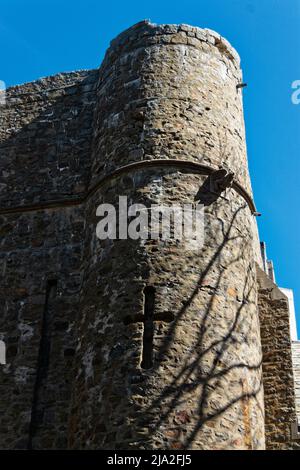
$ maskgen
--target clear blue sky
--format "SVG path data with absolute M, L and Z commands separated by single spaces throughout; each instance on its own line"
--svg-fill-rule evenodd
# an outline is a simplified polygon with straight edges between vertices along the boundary
M 62 0 L 0 0 L 0 40 L 1 47 L 0 78 L 9 85 L 18 84 L 63 71 L 98 67 L 110 40 L 124 29 L 136 22 L 146 18 L 158 23 L 186 23 L 215 30 L 228 39 L 241 55 L 245 81 L 249 83 L 244 92 L 244 100 L 249 162 L 256 204 L 263 215 L 259 222 L 261 240 L 267 241 L 268 255 L 274 262 L 279 286 L 294 288 L 298 318 L 298 330 L 300 335 L 300 243 L 299 239 L 300 219 L 300 105 L 293 105 L 291 101 L 291 83 L 300 78 L 300 0 L 158 0 L 140 1 Z

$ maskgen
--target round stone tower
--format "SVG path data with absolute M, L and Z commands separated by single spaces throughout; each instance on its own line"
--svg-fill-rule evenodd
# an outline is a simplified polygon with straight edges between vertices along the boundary
M 261 375 L 261 349 L 256 294 L 255 260 L 259 249 L 247 162 L 242 102 L 242 79 L 237 52 L 215 32 L 185 25 L 157 25 L 144 21 L 125 31 L 112 42 L 100 69 L 94 124 L 93 159 L 90 190 L 86 203 L 86 234 L 83 267 L 84 274 L 78 325 L 78 341 L 72 412 L 69 427 L 69 447 L 74 448 L 107 449 L 264 449 L 264 416 Z M 131 239 L 124 235 L 101 240 L 96 235 L 97 207 L 104 203 L 118 207 L 120 196 L 127 196 L 128 205 L 135 204 L 173 206 L 204 204 L 204 244 L 197 247 L 178 239 Z

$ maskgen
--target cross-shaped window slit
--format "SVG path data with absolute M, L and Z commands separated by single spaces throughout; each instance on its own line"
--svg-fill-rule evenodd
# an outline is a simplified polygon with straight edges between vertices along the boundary
M 153 345 L 154 323 L 156 321 L 161 321 L 169 323 L 174 320 L 174 314 L 169 311 L 164 312 L 154 313 L 155 305 L 155 288 L 152 286 L 146 286 L 144 289 L 144 310 L 143 314 L 140 313 L 131 315 L 127 315 L 124 319 L 124 324 L 127 325 L 134 323 L 143 322 L 144 325 L 143 340 L 142 359 L 141 366 L 144 369 L 150 369 L 153 365 Z

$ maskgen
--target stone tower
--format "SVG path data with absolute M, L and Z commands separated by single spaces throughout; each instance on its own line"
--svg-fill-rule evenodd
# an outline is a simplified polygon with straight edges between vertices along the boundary
M 112 42 L 101 67 L 97 91 L 91 184 L 96 185 L 100 176 L 112 175 L 96 188 L 86 205 L 86 230 L 81 314 L 78 335 L 80 339 L 76 363 L 80 365 L 77 372 L 72 419 L 71 446 L 78 448 L 88 441 L 91 448 L 215 448 L 217 440 L 220 448 L 259 449 L 264 447 L 264 430 L 261 385 L 261 353 L 255 282 L 255 253 L 257 240 L 254 230 L 245 142 L 241 91 L 238 86 L 242 81 L 237 53 L 216 33 L 187 26 L 158 26 L 143 22 L 123 33 Z M 245 198 L 235 185 L 225 196 L 206 206 L 204 247 L 195 253 L 181 243 L 158 240 L 120 240 L 99 242 L 95 235 L 96 211 L 99 203 L 111 203 L 117 207 L 119 195 L 127 196 L 130 203 L 156 204 L 193 203 L 207 177 L 207 171 L 225 166 L 236 174 L 236 180 L 249 196 Z M 147 315 L 152 315 L 151 324 L 147 324 Z
M 1 216 L 3 274 L 1 336 L 7 343 L 7 365 L 2 369 L 0 410 L 4 415 L 0 445 L 5 448 L 142 449 L 265 449 L 262 358 L 256 265 L 262 266 L 247 161 L 242 101 L 242 77 L 237 52 L 215 32 L 184 25 L 155 25 L 143 20 L 112 41 L 99 71 L 62 74 L 8 90 L 8 105 L 1 116 L 1 157 L 7 166 L 1 184 L 2 203 Z M 183 240 L 99 239 L 96 234 L 97 208 L 101 203 L 118 205 L 120 196 L 127 196 L 129 204 L 162 205 L 203 203 L 205 207 L 205 237 L 202 249 L 193 249 Z M 221 169 L 234 174 L 233 183 L 224 191 L 217 192 L 212 186 L 214 172 Z M 291 393 L 290 421 L 295 419 Z

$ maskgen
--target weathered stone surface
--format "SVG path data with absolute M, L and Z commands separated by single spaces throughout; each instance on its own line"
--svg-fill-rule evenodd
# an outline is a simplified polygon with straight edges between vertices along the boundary
M 263 376 L 265 411 L 266 443 L 267 449 L 278 450 L 282 450 L 295 449 L 299 447 L 298 441 L 293 441 L 291 432 L 292 426 L 297 420 L 295 404 L 294 382 L 290 334 L 289 319 L 289 310 L 287 298 L 262 270 L 258 268 L 258 302 L 261 332 L 263 356 Z
M 229 189 L 228 194 L 230 205 L 223 200 L 206 209 L 206 244 L 199 253 L 192 253 L 179 243 L 119 241 L 101 244 L 95 237 L 96 207 L 101 202 L 117 203 L 118 194 L 127 195 L 134 202 L 148 204 L 192 203 L 205 178 L 169 168 L 169 170 L 142 170 L 131 174 L 131 183 L 119 177 L 97 192 L 86 206 L 87 233 L 85 253 L 84 296 L 76 363 L 91 364 L 88 369 L 81 366 L 78 371 L 73 398 L 72 427 L 70 446 L 74 448 L 140 448 L 259 449 L 264 447 L 264 431 L 261 375 L 261 350 L 256 306 L 255 261 L 253 254 L 257 240 L 249 207 Z M 171 26 L 149 27 L 143 24 L 142 31 L 125 32 L 110 47 L 100 70 L 97 94 L 96 128 L 93 152 L 92 182 L 119 167 L 139 160 L 168 159 L 182 159 L 204 163 L 217 168 L 225 164 L 236 172 L 238 180 L 251 192 L 246 156 L 241 96 L 235 88 L 241 76 L 237 65 L 207 40 L 209 32 L 202 31 L 206 42 L 189 43 L 191 28 Z M 134 312 L 143 312 L 143 288 L 150 284 L 156 287 L 155 314 L 159 317 L 165 312 L 172 312 L 173 322 L 156 321 L 154 337 L 154 367 L 148 371 L 141 368 L 143 322 L 128 323 L 126 319 Z M 167 33 L 171 38 L 169 42 L 161 41 Z M 99 342 L 103 349 L 93 348 Z M 101 422 L 101 433 L 97 427 Z
M 292 344 L 292 352 L 293 368 L 294 374 L 295 390 L 296 408 L 296 412 L 299 424 L 300 422 L 300 341 L 293 341 Z
M 0 108 L 0 159 L 1 163 L 0 184 L 0 199 L 2 208 L 6 207 L 47 201 L 55 199 L 62 199 L 80 195 L 85 191 L 89 179 L 93 114 L 95 103 L 95 89 L 98 71 L 85 71 L 58 75 L 20 86 L 7 89 L 7 105 Z

